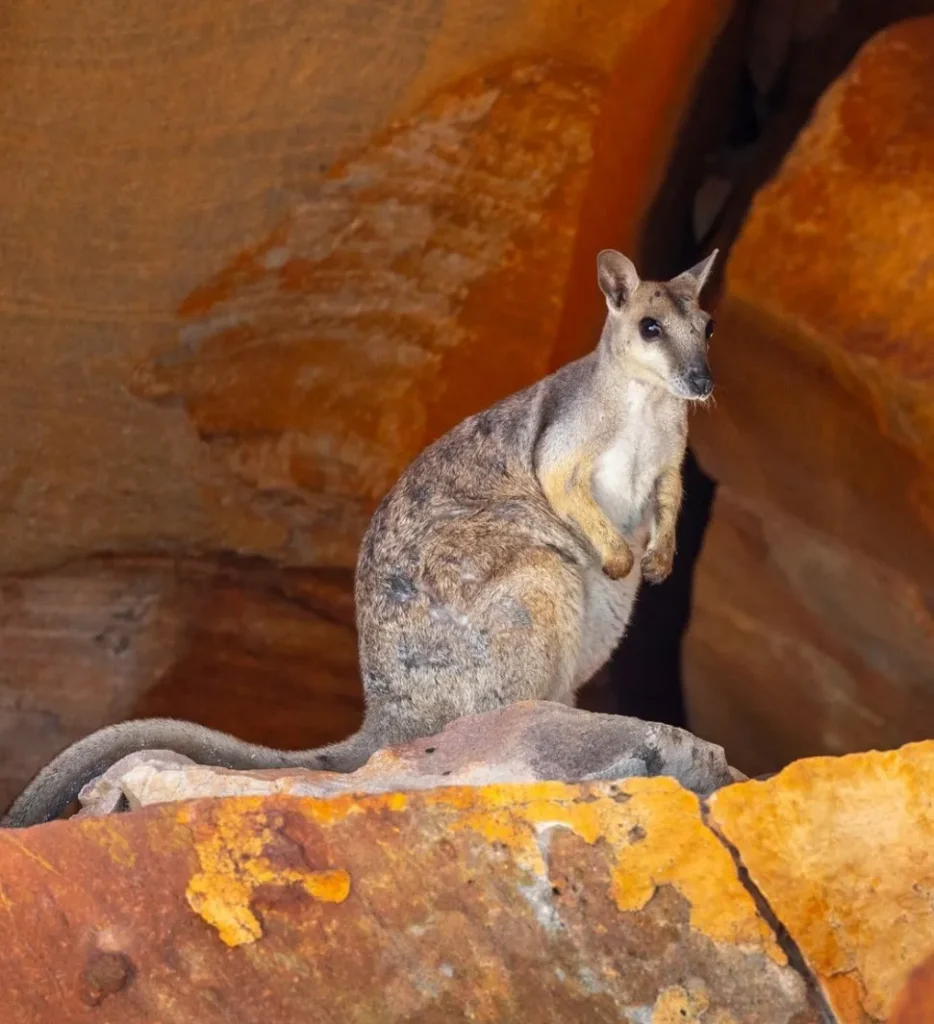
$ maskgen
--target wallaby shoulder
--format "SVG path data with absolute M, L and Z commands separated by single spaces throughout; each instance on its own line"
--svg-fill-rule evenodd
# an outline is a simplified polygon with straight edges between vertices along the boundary
M 474 533 L 479 544 L 509 544 L 509 539 L 526 544 L 539 531 L 545 544 L 554 540 L 556 533 L 548 503 L 538 479 L 539 449 L 551 429 L 577 407 L 586 404 L 594 360 L 592 354 L 567 365 L 542 380 L 495 403 L 489 408 L 464 420 L 430 445 L 413 461 L 375 511 L 361 545 L 357 570 L 358 582 L 367 580 L 378 564 L 398 566 L 414 563 L 424 564 L 432 549 L 425 544 L 443 532 L 471 546 L 466 534 Z

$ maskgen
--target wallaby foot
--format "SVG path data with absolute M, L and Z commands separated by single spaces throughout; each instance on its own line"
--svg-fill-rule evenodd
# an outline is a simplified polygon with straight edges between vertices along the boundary
M 674 541 L 660 539 L 645 552 L 641 562 L 642 577 L 651 584 L 659 584 L 669 577 L 672 570 L 675 550 Z
M 631 548 L 622 540 L 617 546 L 615 550 L 603 564 L 603 573 L 612 580 L 620 580 L 628 576 L 633 567 L 634 557 Z

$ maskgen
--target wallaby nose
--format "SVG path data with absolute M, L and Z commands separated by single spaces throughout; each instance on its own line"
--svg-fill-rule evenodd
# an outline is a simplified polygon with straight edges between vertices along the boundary
M 692 392 L 698 397 L 705 398 L 711 394 L 714 386 L 714 382 L 709 370 L 705 367 L 700 367 L 690 370 L 687 376 L 687 382 Z

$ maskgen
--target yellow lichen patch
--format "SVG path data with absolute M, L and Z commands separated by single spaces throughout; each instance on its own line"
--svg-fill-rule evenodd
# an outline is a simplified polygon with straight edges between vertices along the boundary
M 445 788 L 418 794 L 347 795 L 331 799 L 296 799 L 292 805 L 304 817 L 326 827 L 343 822 L 348 816 L 409 811 L 412 800 L 421 814 L 434 812 L 450 817 L 450 829 L 480 834 L 488 843 L 505 846 L 521 869 L 547 879 L 548 834 L 554 829 L 567 829 L 591 845 L 603 841 L 609 849 L 610 896 L 620 911 L 633 912 L 643 909 L 661 885 L 673 886 L 690 905 L 690 926 L 713 940 L 753 948 L 780 964 L 787 962 L 768 924 L 759 916 L 752 898 L 739 880 L 731 855 L 702 820 L 698 799 L 670 778 L 655 778 L 591 784 L 585 788 L 557 782 Z M 272 865 L 266 851 L 274 838 L 266 801 L 258 797 L 224 801 L 206 831 L 203 824 L 194 829 L 201 871 L 192 878 L 187 889 L 188 902 L 231 946 L 256 940 L 262 929 L 250 905 L 254 891 L 261 885 L 299 885 L 315 899 L 340 903 L 349 893 L 350 879 L 345 871 L 310 872 Z
M 107 851 L 114 863 L 124 867 L 133 867 L 136 861 L 136 856 L 129 842 L 114 826 L 112 818 L 88 818 L 81 821 L 79 826 L 83 835 Z
M 887 1020 L 894 1000 L 911 969 L 934 948 L 934 808 L 934 742 L 925 741 L 892 751 L 855 754 L 839 758 L 820 757 L 796 761 L 766 782 L 751 781 L 719 790 L 710 800 L 711 821 L 737 849 L 752 880 L 762 892 L 819 979 L 830 1005 L 841 1021 Z
M 254 894 L 260 886 L 299 886 L 311 897 L 322 902 L 341 903 L 350 893 L 350 875 L 343 869 L 315 871 L 279 866 L 271 861 L 267 852 L 275 837 L 268 814 L 264 812 L 259 797 L 219 802 L 209 828 L 195 828 L 195 847 L 201 870 L 191 878 L 186 889 L 186 898 L 192 909 L 217 931 L 222 941 L 232 947 L 255 941 L 262 936 L 262 928 L 250 905 Z M 180 811 L 180 821 L 190 826 L 187 807 Z
M 659 993 L 654 1006 L 651 1020 L 652 1024 L 701 1024 L 709 1004 L 709 999 L 704 991 L 692 991 L 680 985 L 668 988 Z
M 357 794 L 345 794 L 324 799 L 307 797 L 297 799 L 304 815 L 322 825 L 329 825 L 341 822 L 349 816 L 359 814 L 365 810 L 372 813 L 381 809 L 393 812 L 400 812 L 408 806 L 408 796 L 404 793 L 393 792 L 362 797 Z
M 548 870 L 540 837 L 553 827 L 567 828 L 591 845 L 603 838 L 612 848 L 611 895 L 620 911 L 638 911 L 646 905 L 660 885 L 672 885 L 691 905 L 691 926 L 713 940 L 757 948 L 779 964 L 787 961 L 769 925 L 759 916 L 752 898 L 739 880 L 730 854 L 702 821 L 698 799 L 669 778 L 633 779 L 614 784 L 596 784 L 583 796 L 578 786 L 550 782 L 519 786 L 490 786 L 479 789 L 447 790 L 432 794 L 433 800 L 445 800 L 463 811 L 457 826 L 479 833 L 489 842 L 508 846 L 517 862 L 531 873 L 547 876 Z

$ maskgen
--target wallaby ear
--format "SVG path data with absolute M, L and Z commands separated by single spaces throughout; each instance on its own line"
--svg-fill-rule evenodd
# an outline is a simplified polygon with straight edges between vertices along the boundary
M 719 251 L 715 248 L 706 258 L 673 279 L 671 283 L 676 286 L 681 286 L 686 290 L 690 290 L 695 296 L 699 296 L 710 274 Z
M 640 282 L 635 266 L 629 259 L 619 252 L 611 249 L 606 249 L 599 252 L 597 259 L 598 281 L 601 290 L 605 296 L 609 307 L 618 311 L 630 298 Z

